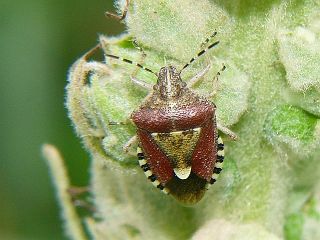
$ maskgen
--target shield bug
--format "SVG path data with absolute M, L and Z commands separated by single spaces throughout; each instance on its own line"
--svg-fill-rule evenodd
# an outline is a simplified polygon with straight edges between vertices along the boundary
M 221 171 L 224 158 L 224 144 L 218 133 L 218 128 L 235 140 L 236 135 L 226 128 L 216 124 L 216 106 L 206 98 L 194 92 L 191 87 L 208 72 L 209 66 L 188 81 L 188 85 L 181 78 L 181 72 L 191 64 L 194 60 L 219 43 L 217 40 L 195 56 L 180 70 L 173 66 L 162 67 L 158 73 L 135 62 L 110 54 L 106 54 L 107 57 L 118 59 L 137 66 L 157 76 L 157 83 L 153 86 L 132 77 L 133 82 L 151 91 L 140 107 L 131 114 L 131 119 L 137 128 L 137 135 L 130 140 L 125 149 L 137 139 L 138 143 L 137 154 L 139 163 L 146 176 L 152 183 L 156 187 L 166 194 L 170 194 L 179 201 L 186 204 L 194 204 L 200 200 L 210 185 L 216 182 L 217 177 Z M 204 42 L 209 43 L 209 39 L 215 36 L 216 32 Z

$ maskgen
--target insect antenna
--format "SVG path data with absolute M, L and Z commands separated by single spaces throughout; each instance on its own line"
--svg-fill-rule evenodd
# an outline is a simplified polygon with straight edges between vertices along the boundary
M 207 38 L 206 37 L 205 41 L 203 41 L 201 45 L 200 45 L 202 49 L 212 38 L 214 38 L 217 34 L 216 30 L 214 33 L 213 31 L 213 34 Z
M 150 69 L 144 66 L 137 62 L 135 62 L 131 60 L 117 56 L 110 54 L 105 54 L 105 56 L 116 59 L 120 60 L 127 63 L 132 64 L 148 72 L 152 73 L 157 76 L 159 75 Z
M 197 55 L 192 58 L 191 59 L 188 63 L 184 65 L 180 72 L 180 73 L 186 68 L 199 57 L 205 53 L 205 52 L 214 47 L 218 44 L 219 44 L 219 41 L 217 41 L 211 44 L 207 47 L 199 52 Z M 211 36 L 204 41 L 202 45 L 204 45 L 212 38 L 218 33 L 216 32 L 214 32 Z

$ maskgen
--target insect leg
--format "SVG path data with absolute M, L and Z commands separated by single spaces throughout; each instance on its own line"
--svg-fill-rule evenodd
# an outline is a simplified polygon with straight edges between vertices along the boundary
M 188 87 L 191 88 L 199 82 L 202 78 L 209 70 L 211 66 L 210 63 L 207 67 L 198 73 L 193 77 L 190 79 L 188 83 Z
M 129 139 L 123 147 L 123 151 L 126 153 L 127 153 L 129 152 L 129 148 L 133 145 L 138 142 L 137 136 L 135 135 Z
M 131 81 L 137 85 L 144 88 L 145 89 L 149 90 L 149 91 L 153 89 L 153 85 L 145 82 L 136 78 L 132 76 L 130 76 Z
M 126 0 L 126 3 L 123 11 L 121 15 L 120 16 L 116 14 L 110 12 L 106 12 L 105 14 L 108 18 L 109 17 L 113 18 L 119 21 L 121 21 L 125 19 L 128 11 L 128 9 L 130 2 L 129 0 Z
M 226 68 L 227 67 L 223 64 L 222 68 L 218 71 L 213 79 L 213 84 L 216 83 L 218 83 L 219 79 L 220 74 L 221 76 L 221 72 L 223 72 Z M 213 89 L 215 89 L 206 97 L 211 98 L 215 96 L 217 92 L 217 88 L 213 85 Z
M 217 124 L 217 128 L 222 132 L 227 135 L 232 139 L 230 140 L 234 140 L 234 141 L 238 139 L 238 136 L 232 131 L 228 128 L 218 123 Z

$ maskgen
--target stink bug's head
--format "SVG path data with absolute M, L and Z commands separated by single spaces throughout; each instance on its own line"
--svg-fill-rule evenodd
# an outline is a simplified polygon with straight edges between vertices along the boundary
M 158 79 L 156 85 L 154 85 L 154 89 L 155 91 L 159 91 L 160 95 L 161 98 L 166 99 L 174 98 L 179 97 L 184 87 L 185 88 L 186 87 L 186 83 L 181 80 L 180 73 L 174 66 L 166 66 L 161 68 L 158 74 Z

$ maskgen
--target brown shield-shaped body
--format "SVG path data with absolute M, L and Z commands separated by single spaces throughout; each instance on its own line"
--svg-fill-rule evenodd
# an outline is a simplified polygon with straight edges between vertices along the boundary
M 174 67 L 169 66 L 161 69 L 158 76 L 158 81 L 154 88 L 154 90 L 137 111 L 133 112 L 131 117 L 137 128 L 137 134 L 139 141 L 138 156 L 140 164 L 147 176 L 153 183 L 157 187 L 166 193 L 168 192 L 181 202 L 188 204 L 192 204 L 198 202 L 203 196 L 206 190 L 208 184 L 212 183 L 215 165 L 217 161 L 218 145 L 218 137 L 215 116 L 215 105 L 204 98 L 200 97 L 186 86 L 182 81 L 179 74 Z

